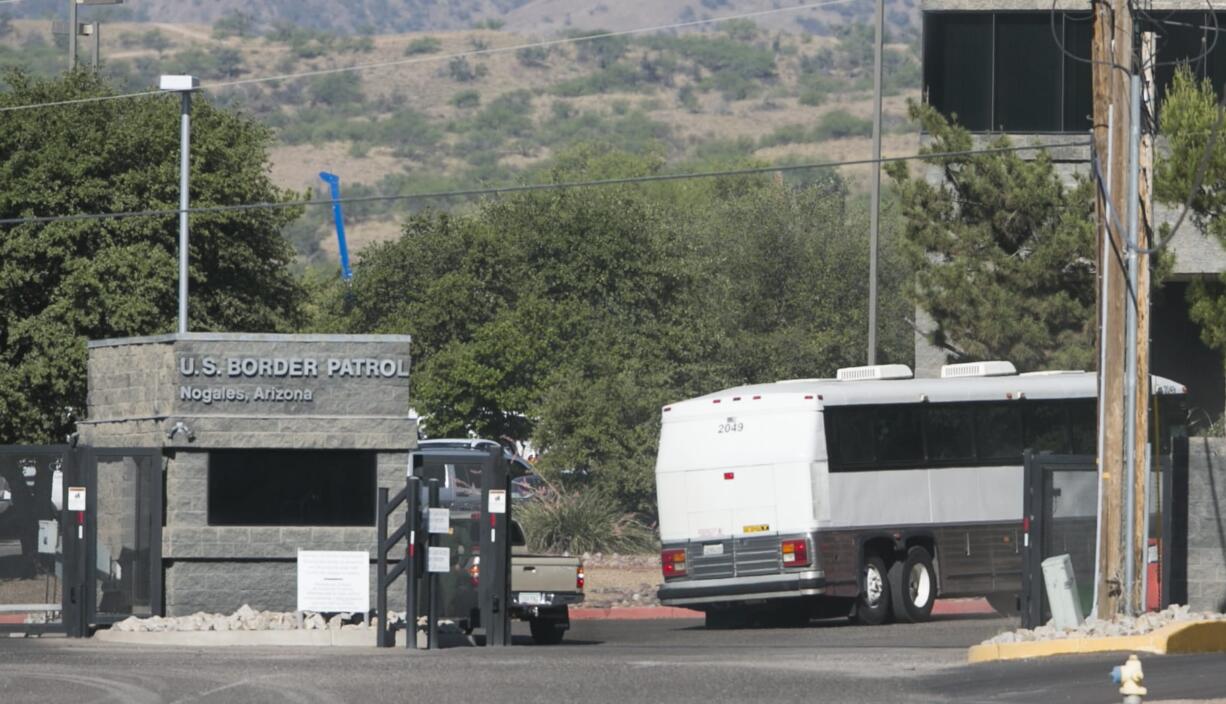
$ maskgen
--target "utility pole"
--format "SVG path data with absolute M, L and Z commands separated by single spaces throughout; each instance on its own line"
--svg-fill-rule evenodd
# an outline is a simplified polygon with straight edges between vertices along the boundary
M 1096 583 L 1097 616 L 1112 620 L 1120 611 L 1122 591 L 1124 455 L 1125 319 L 1126 280 L 1122 260 L 1126 251 L 1125 234 L 1116 223 L 1122 222 L 1128 209 L 1126 194 L 1129 121 L 1128 101 L 1132 60 L 1132 19 L 1128 0 L 1113 0 L 1111 8 L 1104 2 L 1095 4 L 1093 44 L 1094 155 L 1106 184 L 1109 200 L 1097 195 L 1101 325 L 1099 337 L 1101 367 L 1099 371 L 1099 445 L 1098 449 L 1100 484 L 1099 537 Z
M 1150 493 L 1153 462 L 1153 449 L 1150 443 L 1149 411 L 1150 401 L 1149 323 L 1150 317 L 1150 255 L 1143 251 L 1136 253 L 1136 376 L 1134 453 L 1137 469 L 1134 479 L 1133 540 L 1134 549 L 1133 598 L 1136 613 L 1146 610 Z M 1154 62 L 1156 58 L 1155 36 L 1151 31 L 1141 34 L 1141 64 L 1139 70 L 1142 87 L 1142 114 L 1151 117 L 1142 121 L 1139 148 L 1139 192 L 1140 214 L 1137 244 L 1142 251 L 1153 247 L 1152 237 L 1154 220 L 1152 202 L 1153 186 L 1155 106 Z
M 884 0 L 877 0 L 875 17 L 874 72 L 874 102 L 872 136 L 873 163 L 870 184 L 870 237 L 868 338 L 867 365 L 876 365 L 877 339 L 878 279 L 878 250 L 879 228 L 881 160 L 882 103 L 884 20 Z

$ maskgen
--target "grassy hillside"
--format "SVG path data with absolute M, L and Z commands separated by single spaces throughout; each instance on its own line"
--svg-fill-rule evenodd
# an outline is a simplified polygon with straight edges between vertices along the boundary
M 789 163 L 867 157 L 869 152 L 872 51 L 870 29 L 854 23 L 828 37 L 769 29 L 748 21 L 735 21 L 702 32 L 599 39 L 545 48 L 524 48 L 459 58 L 457 54 L 517 47 L 535 39 L 503 29 L 362 36 L 334 34 L 285 25 L 258 34 L 250 27 L 115 22 L 103 28 L 105 70 L 127 90 L 145 89 L 162 73 L 192 72 L 211 82 L 293 73 L 360 64 L 411 61 L 408 65 L 211 90 L 211 98 L 249 111 L 277 131 L 273 176 L 282 186 L 323 192 L 317 174 L 324 169 L 340 174 L 346 195 L 447 191 L 539 180 L 548 161 L 579 144 L 597 142 L 657 159 L 661 170 L 699 170 L 736 163 Z M 914 152 L 915 132 L 904 120 L 906 98 L 918 95 L 919 69 L 913 45 L 892 43 L 887 54 L 886 153 Z M 21 65 L 43 73 L 62 70 L 65 53 L 51 41 L 47 22 L 15 21 L 0 25 L 0 65 Z M 456 202 L 399 202 L 348 208 L 352 246 L 395 236 L 398 220 L 408 208 L 454 206 Z M 322 259 L 334 254 L 328 211 L 312 208 L 290 235 L 305 259 Z M 847 171 L 853 185 L 868 171 Z
M 415 31 L 442 31 L 468 29 L 491 23 L 511 31 L 534 33 L 576 29 L 625 29 L 777 8 L 782 5 L 776 0 L 623 0 L 593 3 L 582 0 L 347 0 L 340 2 L 333 0 L 129 0 L 123 6 L 82 9 L 83 13 L 115 21 L 208 24 L 241 18 L 263 31 L 282 23 L 337 32 L 382 34 Z M 851 0 L 837 5 L 794 13 L 786 12 L 762 20 L 763 25 L 773 29 L 830 34 L 831 28 L 855 21 L 867 21 L 874 9 L 870 0 Z M 44 19 L 65 13 L 63 0 L 24 0 L 4 9 L 19 19 Z M 891 0 L 887 5 L 891 29 L 899 37 L 917 28 L 917 0 Z

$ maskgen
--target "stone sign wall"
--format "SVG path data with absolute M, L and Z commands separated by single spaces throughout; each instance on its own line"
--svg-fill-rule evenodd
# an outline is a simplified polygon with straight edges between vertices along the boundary
M 303 448 L 391 448 L 403 446 L 405 433 L 416 433 L 409 414 L 410 339 L 406 336 L 371 336 L 195 334 L 90 342 L 88 369 L 88 417 L 81 425 L 82 439 L 93 446 L 131 446 Z M 178 423 L 183 429 L 171 436 Z

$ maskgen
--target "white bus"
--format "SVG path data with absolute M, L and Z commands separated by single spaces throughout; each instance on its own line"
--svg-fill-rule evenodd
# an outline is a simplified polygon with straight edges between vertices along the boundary
M 749 617 L 781 621 L 807 621 L 811 616 L 849 614 L 864 624 L 927 619 L 937 596 L 985 596 L 1001 611 L 1016 603 L 1022 573 L 1023 451 L 1095 455 L 1097 442 L 1096 374 L 1084 372 L 1017 373 L 1008 361 L 944 366 L 940 379 L 915 379 L 904 364 L 841 369 L 836 379 L 806 379 L 732 388 L 664 407 L 656 474 L 664 582 L 659 591 L 661 603 L 705 610 L 708 626 L 733 625 Z M 1178 408 L 1186 388 L 1156 376 L 1151 387 L 1164 439 L 1181 431 L 1184 418 Z

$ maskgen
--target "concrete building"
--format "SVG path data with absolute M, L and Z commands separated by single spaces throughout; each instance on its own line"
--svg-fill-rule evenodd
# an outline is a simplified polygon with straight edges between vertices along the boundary
M 373 550 L 377 486 L 403 487 L 409 452 L 416 447 L 416 422 L 409 417 L 409 337 L 401 336 L 191 334 L 90 342 L 88 353 L 88 419 L 79 423 L 79 445 L 90 448 L 156 448 L 154 475 L 162 480 L 149 487 L 135 480 L 142 469 L 137 459 L 121 456 L 98 463 L 98 564 L 108 566 L 100 590 L 112 589 L 120 612 L 146 613 L 158 605 L 134 602 L 163 598 L 166 615 L 188 614 L 200 610 L 229 612 L 246 603 L 257 609 L 294 610 L 298 550 Z M 160 580 L 164 597 L 130 584 L 149 571 Z M 161 525 L 142 522 L 142 513 L 161 503 Z M 160 544 L 148 544 L 160 531 Z
M 923 7 L 923 78 L 925 99 L 975 133 L 980 144 L 1005 133 L 1017 144 L 1067 144 L 1048 150 L 1059 171 L 1069 176 L 1089 172 L 1090 147 L 1084 146 L 1092 121 L 1091 64 L 1079 59 L 1089 58 L 1092 22 L 1088 3 L 1044 0 L 924 0 Z M 1152 301 L 1152 372 L 1183 382 L 1189 387 L 1189 408 L 1201 428 L 1220 416 L 1226 408 L 1226 382 L 1221 355 L 1201 342 L 1199 327 L 1189 318 L 1186 294 L 1190 282 L 1198 278 L 1217 279 L 1226 268 L 1226 250 L 1186 221 L 1170 245 L 1174 258 L 1173 272 Z M 1226 39 L 1215 45 L 1214 21 L 1204 2 L 1185 0 L 1158 0 L 1152 3 L 1151 19 L 1138 18 L 1140 24 L 1157 35 L 1156 93 L 1159 105 L 1179 61 L 1203 57 L 1191 65 L 1199 76 L 1211 78 L 1219 87 L 1226 81 Z M 948 353 L 929 344 L 924 332 L 932 328 L 931 320 L 920 311 L 916 347 L 916 373 L 935 376 L 941 364 L 948 363 Z M 1155 213 L 1158 223 L 1173 221 L 1178 209 L 1156 204 Z M 1226 29 L 1226 5 L 1218 15 L 1218 23 Z

